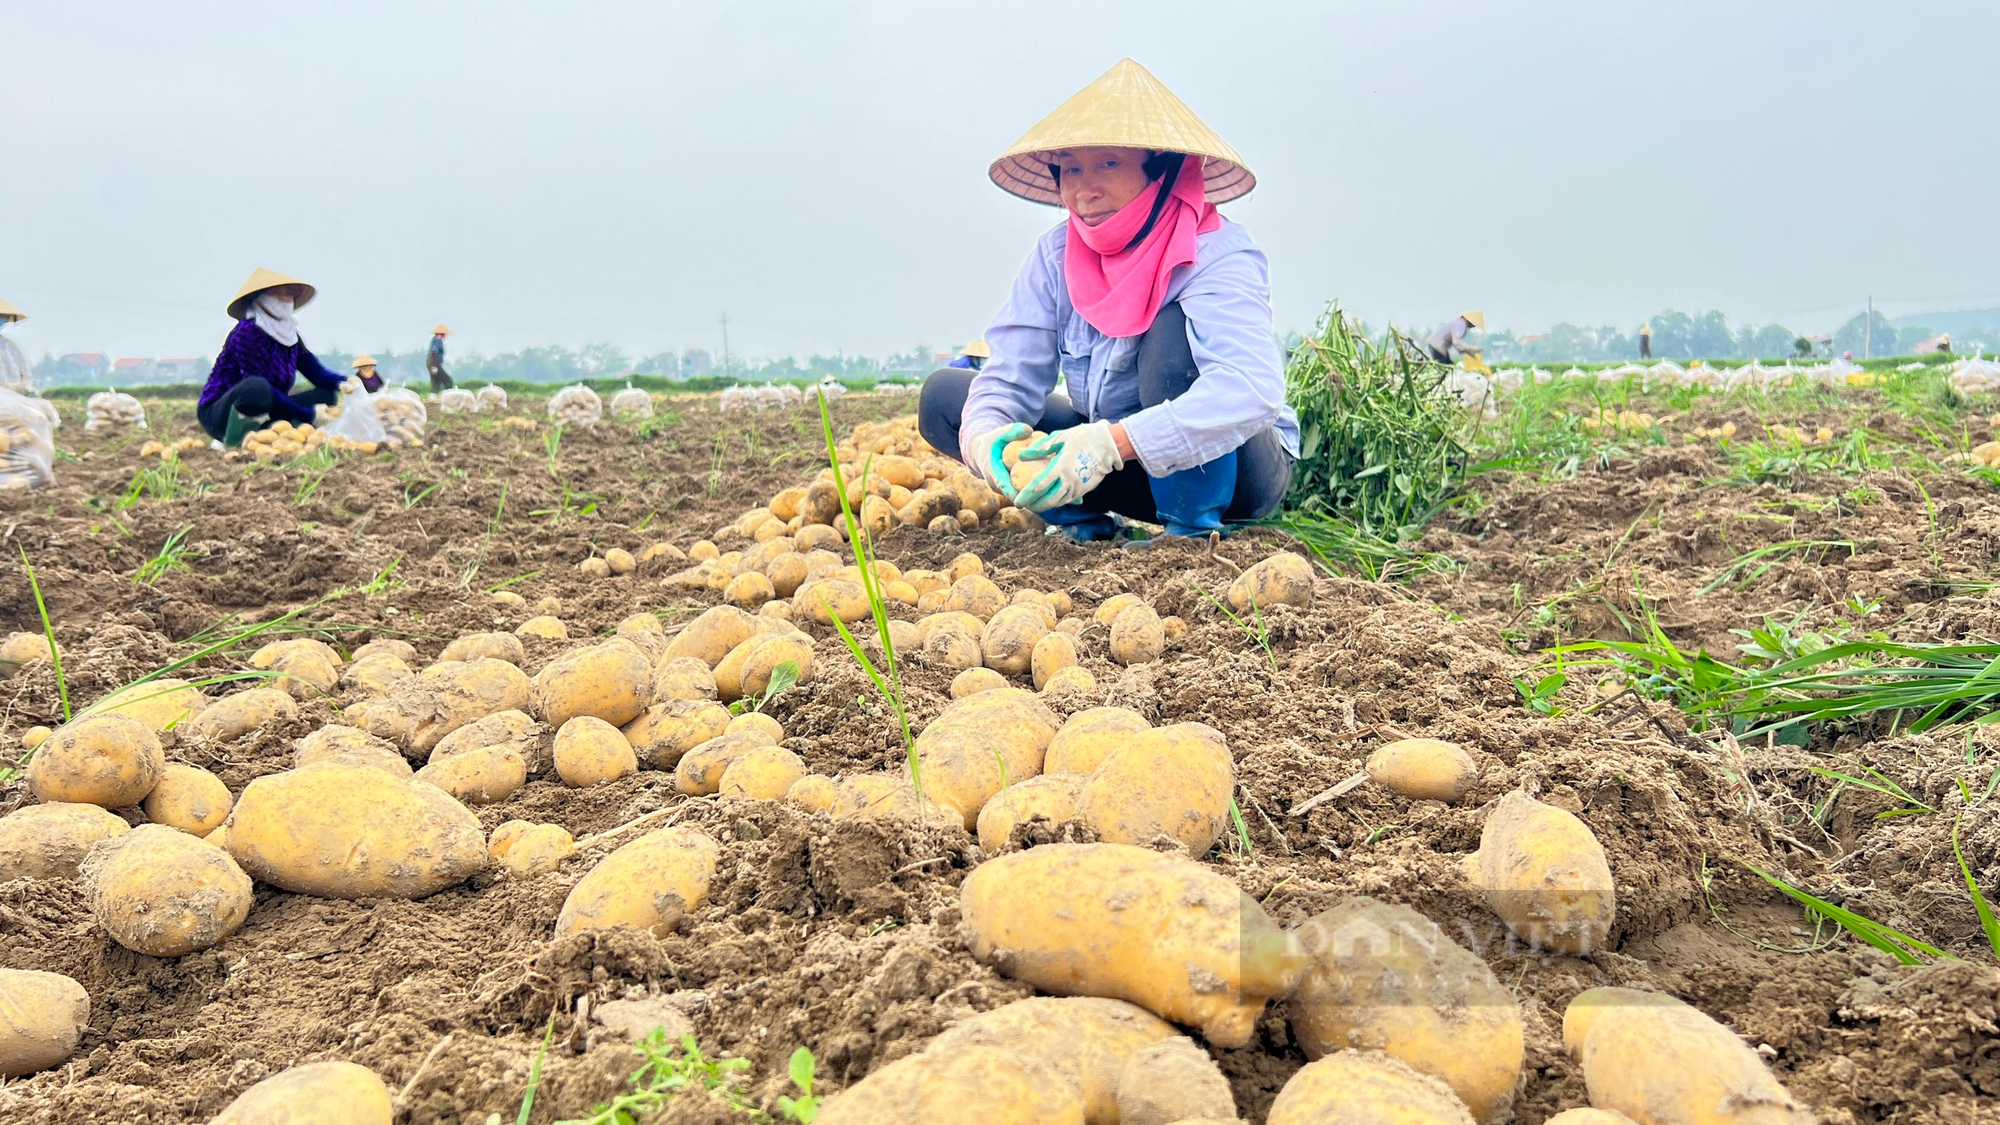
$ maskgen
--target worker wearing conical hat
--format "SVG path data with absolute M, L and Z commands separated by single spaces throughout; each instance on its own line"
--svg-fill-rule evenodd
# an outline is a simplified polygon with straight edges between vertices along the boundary
M 1640 358 L 1651 358 L 1652 354 L 1651 342 L 1652 332 L 1650 324 L 1642 324 L 1639 330 Z
M 434 328 L 426 359 L 426 367 L 429 375 L 431 387 L 431 397 L 434 401 L 443 391 L 454 387 L 455 383 L 444 367 L 445 351 L 445 339 L 451 332 L 445 324 L 441 323 Z
M 1216 205 L 1241 197 L 1256 184 L 1243 159 L 1145 69 L 1127 58 L 1057 109 L 991 164 L 988 177 L 1013 195 L 1066 209 L 1065 220 L 1041 237 L 984 338 L 994 354 L 977 373 L 943 369 L 925 381 L 919 415 L 921 431 L 932 446 L 955 453 L 998 489 L 1076 539 L 1107 539 L 1120 533 L 1116 516 L 1162 524 L 1171 535 L 1199 534 L 1270 513 L 1287 491 L 1297 447 L 1297 421 L 1284 402 L 1283 366 L 1272 324 L 1266 259 L 1244 228 L 1218 214 Z M 1033 428 L 1047 433 L 1022 452 L 1022 462 L 1044 468 L 1017 490 L 1000 458 L 1001 449 Z
M 1454 363 L 1462 356 L 1480 354 L 1482 348 L 1469 342 L 1467 336 L 1472 331 L 1485 331 L 1484 311 L 1469 310 L 1438 326 L 1426 340 L 1426 348 L 1434 360 L 1448 364 Z
M 33 370 L 17 343 L 3 333 L 5 328 L 27 318 L 19 309 L 4 299 L 0 299 L 0 387 L 18 392 L 31 390 L 33 386 Z
M 311 423 L 315 406 L 337 403 L 345 376 L 326 367 L 305 345 L 293 316 L 316 296 L 315 287 L 296 278 L 259 267 L 226 306 L 228 314 L 238 321 L 219 353 L 198 400 L 197 417 L 204 430 L 227 448 L 239 447 L 245 434 L 276 422 Z M 312 385 L 307 392 L 293 394 L 293 385 L 300 374 Z M 371 392 L 380 388 L 380 379 L 363 381 Z
M 984 339 L 977 339 L 970 344 L 946 366 L 950 368 L 976 371 L 982 368 L 986 360 L 990 358 L 992 352 Z

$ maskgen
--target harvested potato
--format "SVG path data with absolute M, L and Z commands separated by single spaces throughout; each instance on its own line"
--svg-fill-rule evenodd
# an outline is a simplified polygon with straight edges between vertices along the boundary
M 395 746 L 358 728 L 336 724 L 330 724 L 294 742 L 294 768 L 341 757 L 357 764 L 367 764 L 404 778 L 412 776 L 414 769 Z
M 341 668 L 341 686 L 357 694 L 374 697 L 387 695 L 399 684 L 416 675 L 408 664 L 398 658 L 379 653 L 366 657 L 358 658 Z
M 61 726 L 29 759 L 26 774 L 29 788 L 40 802 L 90 803 L 110 809 L 140 804 L 157 783 L 166 763 L 161 742 L 150 726 L 126 713 L 116 711 L 89 715 Z
M 1478 780 L 1478 767 L 1469 754 L 1457 744 L 1437 739 L 1413 738 L 1386 743 L 1371 754 L 1364 767 L 1371 779 L 1403 797 L 1457 803 Z
M 417 650 L 413 644 L 400 638 L 379 638 L 370 641 L 353 650 L 352 660 L 358 661 L 374 656 L 386 656 L 402 662 L 407 665 L 414 665 L 418 658 Z
M 807 579 L 807 564 L 804 556 L 794 553 L 779 556 L 765 565 L 764 573 L 777 597 L 790 598 Z
M 1233 762 L 1226 749 L 1186 727 L 1176 725 L 1126 734 L 1084 786 L 1078 802 L 1078 813 L 1105 842 L 1150 845 L 1162 835 L 1178 840 L 1194 857 L 1204 854 L 1227 829 L 1234 783 Z
M 1488 905 L 1515 935 L 1535 949 L 1571 955 L 1604 949 L 1615 914 L 1615 889 L 1603 849 L 1588 827 L 1571 814 L 1515 791 L 1498 801 L 1484 824 L 1479 850 L 1464 862 L 1469 881 L 1483 892 Z
M 926 1046 L 925 1052 L 956 1052 L 971 1047 L 1005 1047 L 1054 1070 L 1080 1094 L 1086 1125 L 1121 1125 L 1121 1106 L 1117 1099 L 1118 1081 L 1127 1064 L 1148 1048 L 1169 1040 L 1187 1042 L 1172 1026 L 1135 1005 L 1123 1001 L 1090 997 L 1031 997 L 973 1016 L 952 1026 Z
M 4 641 L 0 641 L 0 677 L 11 676 L 27 664 L 38 661 L 47 662 L 52 661 L 55 650 L 51 645 L 46 635 L 41 633 L 15 632 L 8 635 Z
M 670 661 L 682 657 L 698 658 L 711 668 L 719 664 L 731 650 L 750 638 L 755 629 L 750 614 L 735 606 L 716 606 L 704 612 L 677 634 L 670 645 L 665 658 Z
M 977 835 L 981 848 L 990 854 L 996 853 L 1007 844 L 1015 827 L 1037 817 L 1045 818 L 1055 825 L 1076 818 L 1079 800 L 1087 778 L 1077 774 L 1044 774 L 1008 786 L 985 803 L 977 817 Z
M 592 715 L 618 727 L 641 717 L 651 702 L 653 670 L 641 651 L 628 643 L 615 640 L 564 654 L 543 668 L 533 679 L 534 713 L 544 722 L 557 728 L 578 715 Z
M 1578 1107 L 1563 1111 L 1545 1120 L 1544 1125 L 1635 1125 L 1630 1118 L 1618 1112 L 1588 1107 Z
M 475 632 L 459 637 L 448 644 L 439 657 L 440 661 L 469 661 L 488 658 L 501 660 L 520 666 L 526 659 L 525 648 L 519 636 L 502 632 Z
M 645 634 L 665 636 L 665 628 L 660 617 L 656 613 L 643 611 L 631 614 L 621 620 L 614 630 L 617 635 L 630 636 Z
M 80 714 L 78 718 L 117 712 L 138 720 L 157 732 L 177 728 L 199 714 L 208 704 L 207 698 L 186 681 L 170 678 L 157 678 L 129 685 L 103 698 Z
M 587 787 L 610 782 L 637 772 L 638 766 L 636 752 L 619 728 L 595 716 L 579 715 L 565 722 L 555 736 L 553 748 L 554 768 L 563 782 L 574 787 Z
M 794 536 L 796 552 L 806 554 L 811 552 L 837 550 L 842 541 L 840 534 L 822 521 L 817 521 L 809 525 L 800 527 Z M 837 495 L 829 490 L 828 495 L 832 499 Z
M 1085 668 L 1080 665 L 1071 665 L 1059 669 L 1050 676 L 1041 688 L 1043 693 L 1052 697 L 1069 697 L 1072 701 L 1096 696 L 1098 686 L 1095 677 Z
M 939 796 L 927 784 L 921 795 L 916 791 L 907 772 L 871 773 L 846 777 L 835 783 L 833 798 L 827 810 L 832 818 L 895 821 L 935 825 L 943 823 L 961 827 L 966 817 L 960 808 Z
M 722 795 L 767 800 L 779 800 L 787 794 L 792 786 L 806 774 L 805 764 L 796 754 L 780 746 L 768 745 L 755 748 L 737 758 L 725 767 L 720 777 L 718 790 Z
M 812 812 L 826 811 L 834 802 L 836 790 L 834 780 L 823 775 L 812 774 L 801 777 L 787 789 L 784 799 L 789 803 Z
M 501 590 L 493 592 L 489 595 L 492 601 L 512 609 L 524 609 L 527 604 L 526 599 L 517 593 L 510 590 Z
M 1033 532 L 1038 531 L 1042 525 L 1039 517 L 1025 509 L 1013 507 L 1000 510 L 994 522 L 994 527 L 1004 531 Z
M 773 745 L 783 742 L 785 735 L 782 725 L 770 715 L 754 711 L 747 711 L 732 718 L 724 733 L 735 733 L 741 731 L 761 731 Z
M 1288 1080 L 1271 1107 L 1266 1125 L 1325 1125 L 1328 1121 L 1364 1125 L 1473 1125 L 1473 1117 L 1446 1084 L 1387 1057 L 1370 1053 L 1343 1051 L 1307 1064 Z
M 559 618 L 545 614 L 531 617 L 516 628 L 515 633 L 519 637 L 549 640 L 568 640 L 568 628 Z
M 677 926 L 685 913 L 697 909 L 705 900 L 720 850 L 712 839 L 692 827 L 669 827 L 654 831 L 613 851 L 579 880 L 566 898 L 554 929 L 557 938 L 580 932 L 626 926 L 664 937 Z
M 1236 1107 L 1229 1083 L 1210 1054 L 1185 1037 L 1177 1035 L 1154 1042 L 1134 1053 L 1119 1071 L 1115 1087 L 1116 1119 L 1119 1125 L 1166 1125 L 1200 1119 L 1234 1119 Z
M 724 600 L 730 605 L 748 609 L 755 609 L 778 596 L 773 582 L 764 574 L 753 571 L 736 576 L 723 590 Z
M 528 772 L 525 760 L 518 751 L 502 746 L 484 746 L 442 756 L 434 755 L 430 763 L 415 773 L 415 780 L 435 786 L 459 801 L 474 805 L 491 804 L 506 800 L 525 785 Z
M 988 620 L 1007 604 L 1007 597 L 994 582 L 978 573 L 972 573 L 955 580 L 949 590 L 942 609 L 947 612 L 959 611 L 969 613 L 983 621 Z
M 979 809 L 1008 782 L 1040 775 L 1046 748 L 1061 723 L 1031 692 L 1009 688 L 978 693 L 950 703 L 914 740 L 924 789 L 963 811 L 965 829 L 973 829 Z
M 294 639 L 267 644 L 251 656 L 250 665 L 254 669 L 279 673 L 270 683 L 299 701 L 309 701 L 329 695 L 338 687 L 341 658 L 330 646 L 312 639 Z
M 656 703 L 674 700 L 714 700 L 718 695 L 712 666 L 697 657 L 680 657 L 664 660 L 657 665 L 653 679 L 653 692 Z
M 1266 608 L 1281 604 L 1304 608 L 1311 605 L 1313 594 L 1313 567 L 1303 556 L 1289 552 L 1279 552 L 1249 567 L 1233 581 L 1225 595 L 1231 609 L 1239 614 L 1253 613 L 1253 607 Z
M 733 717 L 727 708 L 713 701 L 676 699 L 656 704 L 639 717 L 621 728 L 642 764 L 648 768 L 664 770 L 675 768 L 688 751 L 725 733 Z
M 60 1065 L 74 1053 L 89 1022 L 90 1002 L 86 989 L 70 977 L 51 972 L 0 968 L 0 1078 L 19 1077 Z
M 983 691 L 1006 688 L 1010 686 L 1004 675 L 990 668 L 982 666 L 967 669 L 957 674 L 950 684 L 950 695 L 955 700 Z
M 1304 969 L 1304 956 L 1294 941 L 1228 879 L 1196 863 L 1133 846 L 1116 844 L 1050 844 L 988 860 L 964 879 L 959 899 L 973 954 L 1003 973 L 1052 993 L 1125 999 L 1171 1021 L 1199 1027 L 1212 1043 L 1229 1049 L 1247 1044 L 1267 999 L 1288 993 Z
M 527 675 L 514 664 L 492 658 L 474 661 L 440 663 L 424 670 L 416 678 L 399 685 L 386 698 L 366 701 L 348 709 L 349 722 L 378 737 L 394 742 L 412 754 L 426 754 L 450 733 L 481 718 L 506 710 L 526 710 L 533 689 Z
M 96 804 L 70 803 L 47 803 L 24 806 L 0 819 L 0 882 L 26 878 L 42 879 L 75 877 L 84 856 L 95 843 L 129 832 L 126 821 Z M 0 1025 L 0 1043 L 5 1041 L 4 1025 Z
M 1047 632 L 1037 640 L 1031 652 L 1030 669 L 1036 690 L 1044 690 L 1053 676 L 1060 671 L 1077 665 L 1078 655 L 1073 638 L 1061 633 Z
M 297 704 L 289 693 L 273 688 L 256 688 L 227 695 L 209 705 L 177 729 L 190 737 L 214 741 L 231 740 L 274 721 L 297 719 Z
M 954 623 L 941 625 L 928 631 L 921 651 L 928 662 L 945 668 L 962 670 L 984 666 L 984 655 L 979 634 Z
M 1112 658 L 1121 664 L 1130 665 L 1158 660 L 1165 652 L 1165 632 L 1159 616 L 1151 607 L 1142 602 L 1125 607 L 1113 621 L 1110 636 L 1110 651 Z
M 921 637 L 927 640 L 934 631 L 947 626 L 956 626 L 977 638 L 985 629 L 985 622 L 972 614 L 961 611 L 942 612 L 938 611 L 929 614 L 916 623 Z
M 629 551 L 616 547 L 607 549 L 603 557 L 611 575 L 630 575 L 637 569 L 637 560 Z
M 162 824 L 148 824 L 96 844 L 86 856 L 80 869 L 96 920 L 118 944 L 137 953 L 157 957 L 174 957 L 212 947 L 241 928 L 255 899 L 251 879 L 226 852 L 180 830 Z
M 439 741 L 430 754 L 429 761 L 433 763 L 469 751 L 497 748 L 519 754 L 531 774 L 544 772 L 550 765 L 550 752 L 547 742 L 548 728 L 523 711 L 510 709 L 490 715 L 459 728 Z
M 395 1113 L 390 1093 L 378 1075 L 364 1067 L 343 1061 L 323 1061 L 294 1067 L 255 1084 L 232 1101 L 209 1125 L 391 1125 Z
M 973 1045 L 951 1050 L 927 1050 L 890 1063 L 821 1105 L 817 1125 L 881 1125 L 891 1123 L 978 1121 L 981 1125 L 1084 1125 L 1082 1093 L 1054 1067 L 1029 1057 L 1010 1046 Z
M 1310 1060 L 1348 1049 L 1377 1051 L 1445 1082 L 1479 1120 L 1493 1119 L 1512 1104 L 1525 1058 L 1523 1015 L 1512 994 L 1498 983 L 1483 959 L 1455 943 L 1432 921 L 1410 908 L 1356 895 L 1303 923 L 1295 932 L 1312 961 L 1288 1004 L 1293 1035 Z
M 288 772 L 256 778 L 241 793 L 226 825 L 228 853 L 254 878 L 289 891 L 332 898 L 423 897 L 479 873 L 486 860 L 485 838 L 477 817 L 443 790 L 422 781 L 399 779 L 377 768 L 323 761 Z
M 602 579 L 610 577 L 612 572 L 609 564 L 605 559 L 593 556 L 582 560 L 577 564 L 577 568 L 583 577 L 594 579 Z
M 488 845 L 489 864 L 503 868 L 511 875 L 523 877 L 552 872 L 559 868 L 561 860 L 574 851 L 574 841 L 569 832 L 556 824 L 535 824 L 525 821 L 515 820 L 506 822 L 496 828 Z
M 687 796 L 705 796 L 718 792 L 723 772 L 732 764 L 752 750 L 772 744 L 766 731 L 747 729 L 732 733 L 726 733 L 694 747 L 681 757 L 675 769 L 676 790 Z
M 1119 593 L 1105 600 L 1094 611 L 1092 619 L 1096 624 L 1109 625 L 1113 623 L 1120 612 L 1133 605 L 1143 604 L 1142 598 L 1130 593 Z
M 811 638 L 787 627 L 786 631 L 754 637 L 739 648 L 740 658 L 732 667 L 729 658 L 718 668 L 716 680 L 719 696 L 725 701 L 760 698 L 769 687 L 773 674 L 780 665 L 789 664 L 793 667 L 795 682 L 809 680 L 814 664 L 814 645 Z M 723 672 L 723 666 L 730 666 L 728 675 Z
M 1094 774 L 1110 752 L 1127 741 L 1134 734 L 1152 729 L 1150 723 L 1138 713 L 1122 707 L 1102 706 L 1078 712 L 1071 716 L 1051 740 L 1044 761 L 1045 773 Z
M 1729 1029 L 1698 1010 L 1666 994 L 1602 986 L 1580 993 L 1564 1012 L 1563 1047 L 1580 1065 L 1593 1107 L 1624 1114 L 1640 1125 L 1805 1125 L 1814 1120 L 1775 1079 L 1759 1055 Z
M 1035 646 L 1047 634 L 1048 625 L 1042 609 L 1028 605 L 1010 605 L 996 610 L 986 624 L 981 637 L 982 653 L 986 666 L 1007 675 L 1020 675 L 1030 671 Z
M 836 620 L 848 625 L 871 615 L 872 608 L 862 583 L 858 580 L 842 578 L 820 578 L 810 580 L 799 588 L 794 597 L 795 604 L 804 606 L 812 619 L 822 624 L 831 624 Z
M 231 809 L 232 797 L 221 779 L 206 770 L 180 763 L 169 763 L 164 766 L 157 783 L 142 804 L 148 820 L 197 836 L 205 836 L 223 823 Z
M 948 585 L 956 584 L 958 580 L 969 575 L 982 575 L 986 572 L 983 560 L 976 554 L 969 552 L 961 552 L 949 563 L 945 572 L 945 578 Z
M 29 728 L 21 734 L 20 745 L 27 750 L 36 750 L 53 733 L 51 729 L 45 726 L 37 725 Z

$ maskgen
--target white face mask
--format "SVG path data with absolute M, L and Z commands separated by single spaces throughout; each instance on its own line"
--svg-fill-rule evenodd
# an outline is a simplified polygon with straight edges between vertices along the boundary
M 289 347 L 298 343 L 299 337 L 298 329 L 293 317 L 294 305 L 291 299 L 268 293 L 259 295 L 252 303 L 250 310 L 252 317 L 263 331 L 281 344 Z

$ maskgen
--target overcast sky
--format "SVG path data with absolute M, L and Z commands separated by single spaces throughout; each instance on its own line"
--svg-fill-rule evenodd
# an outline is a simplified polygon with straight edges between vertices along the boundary
M 310 279 L 321 294 L 301 318 L 307 340 L 328 349 L 418 348 L 439 318 L 453 325 L 455 348 L 484 351 L 609 339 L 636 354 L 720 343 L 723 311 L 739 356 L 956 345 L 983 330 L 1034 238 L 1061 216 L 992 187 L 985 166 L 1042 116 L 1125 55 L 1140 60 L 1246 157 L 1261 186 L 1227 209 L 1270 255 L 1278 329 L 1304 328 L 1335 297 L 1371 321 L 1426 326 L 1466 306 L 1484 307 L 1493 326 L 1537 330 L 1554 321 L 1631 324 L 1667 306 L 1824 331 L 1874 293 L 1894 313 L 2000 304 L 2000 130 L 1994 111 L 2000 3 L 1685 1 L 1671 5 L 1591 2 L 1047 3 L 588 2 L 344 2 L 336 4 L 8 0 L 0 78 L 0 293 L 33 317 L 9 331 L 31 354 L 96 349 L 120 355 L 213 354 L 229 327 L 222 306 L 255 265 Z

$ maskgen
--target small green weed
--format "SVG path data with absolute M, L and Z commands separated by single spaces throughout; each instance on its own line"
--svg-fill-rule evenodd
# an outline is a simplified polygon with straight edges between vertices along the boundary
M 206 557 L 194 552 L 186 543 L 186 538 L 193 528 L 190 524 L 174 532 L 165 539 L 155 555 L 140 565 L 133 575 L 133 581 L 139 584 L 151 586 L 168 573 L 179 570 L 192 570 L 191 559 Z
M 702 1093 L 736 1110 L 754 1114 L 757 1110 L 739 1084 L 736 1076 L 750 1067 L 747 1059 L 709 1059 L 701 1052 L 693 1035 L 684 1035 L 677 1046 L 669 1048 L 663 1029 L 654 1028 L 634 1049 L 644 1062 L 627 1080 L 628 1091 L 596 1107 L 589 1117 L 560 1121 L 557 1125 L 642 1125 L 653 1120 L 676 1096 L 689 1091 Z
M 746 712 L 761 712 L 773 700 L 798 682 L 800 670 L 795 661 L 783 661 L 773 668 L 766 688 L 759 698 L 753 701 L 747 698 L 738 700 L 728 705 L 732 714 L 742 714 Z

